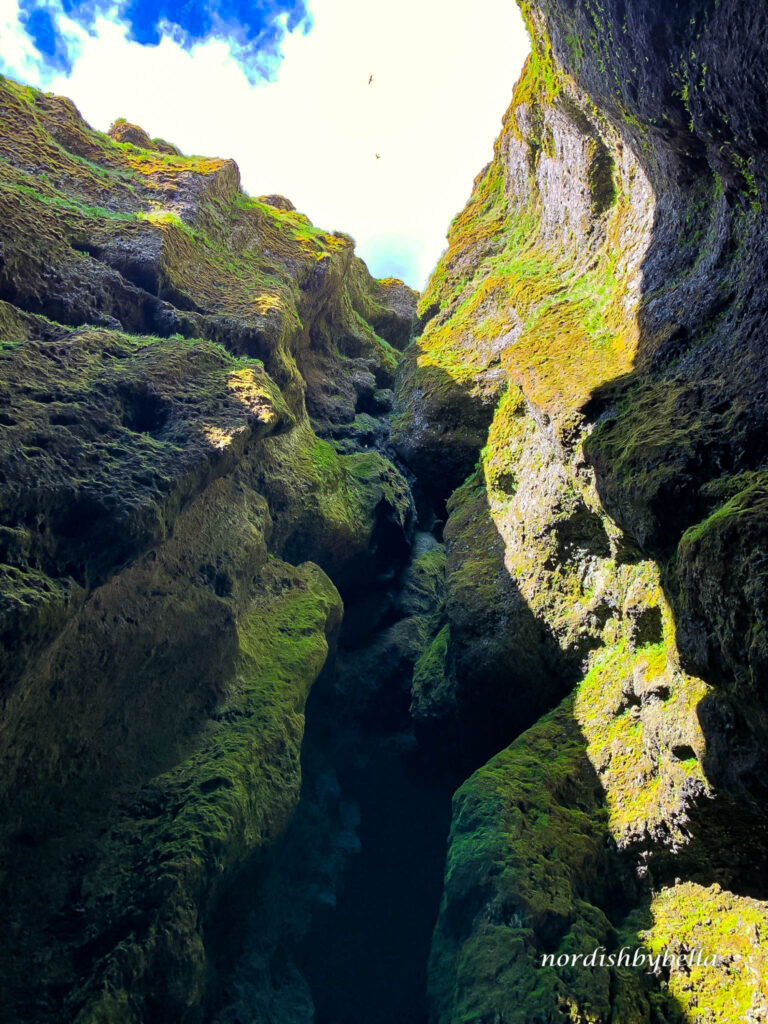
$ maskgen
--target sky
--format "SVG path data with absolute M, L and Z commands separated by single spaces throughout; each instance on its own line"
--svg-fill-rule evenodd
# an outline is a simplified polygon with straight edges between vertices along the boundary
M 358 250 L 376 276 L 397 276 L 421 290 L 445 245 L 447 225 L 468 199 L 473 179 L 492 156 L 492 145 L 529 46 L 515 0 L 182 0 L 0 0 L 0 73 L 73 99 L 87 121 L 102 131 L 120 116 L 178 145 L 185 153 L 235 158 L 240 168 L 244 188 L 253 195 L 284 194 L 321 229 L 346 231 L 356 239 Z

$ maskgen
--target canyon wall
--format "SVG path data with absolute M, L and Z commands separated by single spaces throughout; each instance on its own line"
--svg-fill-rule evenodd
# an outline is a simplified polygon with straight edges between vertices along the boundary
M 446 626 L 416 695 L 419 716 L 457 722 L 461 744 L 482 764 L 456 792 L 442 904 L 430 961 L 430 997 L 434 1022 L 699 1021 L 764 1020 L 768 1015 L 766 928 L 766 603 L 766 309 L 766 12 L 752 4 L 539 0 L 522 3 L 533 48 L 489 163 L 449 233 L 449 244 L 419 304 L 423 334 L 405 354 L 399 378 L 393 442 L 446 515 Z M 624 948 L 680 954 L 697 947 L 722 956 L 718 967 L 663 967 L 654 972 L 574 966 L 569 955 Z
M 106 136 L 88 129 L 71 103 L 3 80 L 0 84 L 0 339 L 2 724 L 3 919 L 0 987 L 8 1020 L 116 1021 L 199 1020 L 216 980 L 208 945 L 217 906 L 235 877 L 284 831 L 298 799 L 304 702 L 336 639 L 342 614 L 341 592 L 363 576 L 371 588 L 405 557 L 412 516 L 409 488 L 400 473 L 369 445 L 386 428 L 398 351 L 410 336 L 416 295 L 398 281 L 373 281 L 347 236 L 318 231 L 282 197 L 249 198 L 241 190 L 234 162 L 181 156 L 175 148 L 122 121 Z

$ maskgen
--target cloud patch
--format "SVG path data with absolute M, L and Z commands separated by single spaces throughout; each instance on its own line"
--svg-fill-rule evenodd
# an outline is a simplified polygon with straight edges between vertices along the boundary
M 59 30 L 56 19 L 56 12 L 31 2 L 21 4 L 18 21 L 26 32 L 33 47 L 53 70 L 71 71 L 71 59 L 66 40 Z
M 18 22 L 42 58 L 42 64 L 50 70 L 69 72 L 78 54 L 77 42 L 71 29 L 76 26 L 92 35 L 101 20 L 116 21 L 126 28 L 126 39 L 144 46 L 158 46 L 165 36 L 171 36 L 185 51 L 204 41 L 224 40 L 237 55 L 249 81 L 273 77 L 279 58 L 281 41 L 287 32 L 308 32 L 311 26 L 311 18 L 304 0 L 159 0 L 19 0 Z
M 475 0 L 474 5 L 428 0 L 309 0 L 307 8 L 266 6 L 249 27 L 222 28 L 238 4 L 255 12 L 257 4 L 228 0 L 213 9 L 213 32 L 194 42 L 192 33 L 208 26 L 201 14 L 183 31 L 161 20 L 159 4 L 150 44 L 136 39 L 137 25 L 124 17 L 125 7 L 104 9 L 92 3 L 87 17 L 60 10 L 53 23 L 71 55 L 70 66 L 58 66 L 42 54 L 24 26 L 18 0 L 0 2 L 0 34 L 3 40 L 0 68 L 12 76 L 71 97 L 91 124 L 103 130 L 119 115 L 180 146 L 184 152 L 236 158 L 247 190 L 253 194 L 284 193 L 319 226 L 351 233 L 374 275 L 400 277 L 421 288 L 443 248 L 448 223 L 469 197 L 474 176 L 492 156 L 492 143 L 530 44 L 513 0 Z M 261 17 L 272 18 L 263 47 L 253 56 L 243 41 Z

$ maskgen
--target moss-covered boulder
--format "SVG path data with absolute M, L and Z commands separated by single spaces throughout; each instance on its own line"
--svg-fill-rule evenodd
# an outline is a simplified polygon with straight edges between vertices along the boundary
M 261 358 L 295 412 L 303 408 L 303 394 L 321 421 L 352 417 L 361 397 L 392 380 L 395 360 L 386 335 L 401 344 L 410 335 L 417 295 L 400 282 L 375 283 L 355 254 L 350 236 L 318 230 L 289 204 L 274 204 L 247 196 L 240 190 L 238 167 L 231 161 L 185 156 L 149 145 L 135 125 L 117 124 L 109 137 L 89 129 L 70 102 L 2 80 L 0 90 L 5 158 L 0 171 L 3 253 L 0 281 L 4 297 L 22 309 L 42 313 L 66 324 L 105 324 L 144 334 L 181 335 L 223 342 L 233 353 Z
M 414 702 L 418 700 L 418 667 L 445 622 L 443 598 L 445 567 L 445 554 L 442 546 L 435 545 L 416 555 L 389 589 L 362 595 L 362 600 L 351 597 L 343 647 L 339 653 L 334 684 L 334 700 L 340 716 L 349 723 L 350 733 L 365 728 L 373 735 L 389 737 L 392 733 L 409 734 L 414 720 Z M 421 740 L 433 738 L 422 732 Z M 441 739 L 444 744 L 450 742 L 444 734 Z
M 762 1007 L 765 996 L 760 973 L 759 922 L 766 915 L 766 904 L 728 890 L 751 877 L 751 858 L 762 856 L 759 819 L 735 824 L 727 806 L 719 825 L 714 814 L 719 802 L 704 774 L 705 739 L 696 713 L 707 685 L 683 672 L 676 657 L 671 612 L 662 600 L 662 640 L 644 644 L 636 629 L 636 595 L 652 581 L 652 567 L 633 569 L 621 638 L 610 653 L 601 654 L 571 696 L 473 775 L 456 793 L 442 905 L 432 948 L 429 986 L 434 1018 L 439 1023 L 491 1019 L 522 1024 L 530 1020 L 624 1022 L 732 1020 L 735 1006 Z M 728 965 L 740 962 L 738 994 L 729 980 Z M 684 962 L 690 951 L 702 951 L 697 970 Z M 661 958 L 652 970 L 636 954 Z M 622 949 L 634 963 L 617 963 Z M 684 883 L 679 876 L 687 873 L 697 881 Z M 721 959 L 713 972 L 711 956 Z
M 290 561 L 312 559 L 333 575 L 343 589 L 354 587 L 355 581 L 373 582 L 376 576 L 391 572 L 392 566 L 404 563 L 408 550 L 407 539 L 412 528 L 412 504 L 408 485 L 401 473 L 377 451 L 340 455 L 332 443 L 320 440 L 306 423 L 289 434 L 271 439 L 263 445 L 257 484 L 269 501 L 273 517 L 273 542 Z

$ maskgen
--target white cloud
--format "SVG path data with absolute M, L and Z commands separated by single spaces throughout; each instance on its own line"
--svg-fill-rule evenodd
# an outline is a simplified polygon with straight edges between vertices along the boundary
M 40 57 L 28 35 L 21 28 L 19 17 L 19 0 L 0 0 L 0 69 L 21 80 L 36 85 L 40 77 Z
M 18 0 L 0 0 L 4 63 L 11 74 L 72 97 L 87 120 L 102 130 L 120 115 L 179 145 L 185 152 L 234 157 L 239 164 L 245 188 L 253 194 L 284 193 L 320 227 L 350 232 L 376 275 L 399 274 L 420 288 L 443 248 L 447 224 L 468 198 L 473 178 L 491 156 L 492 144 L 529 45 L 514 0 L 312 0 L 313 30 L 286 34 L 282 47 L 283 57 L 274 81 L 251 85 L 227 43 L 212 39 L 186 52 L 169 34 L 154 48 L 131 42 L 117 17 L 99 18 L 91 35 L 63 17 L 59 25 L 78 50 L 70 75 L 40 73 L 12 15 Z

